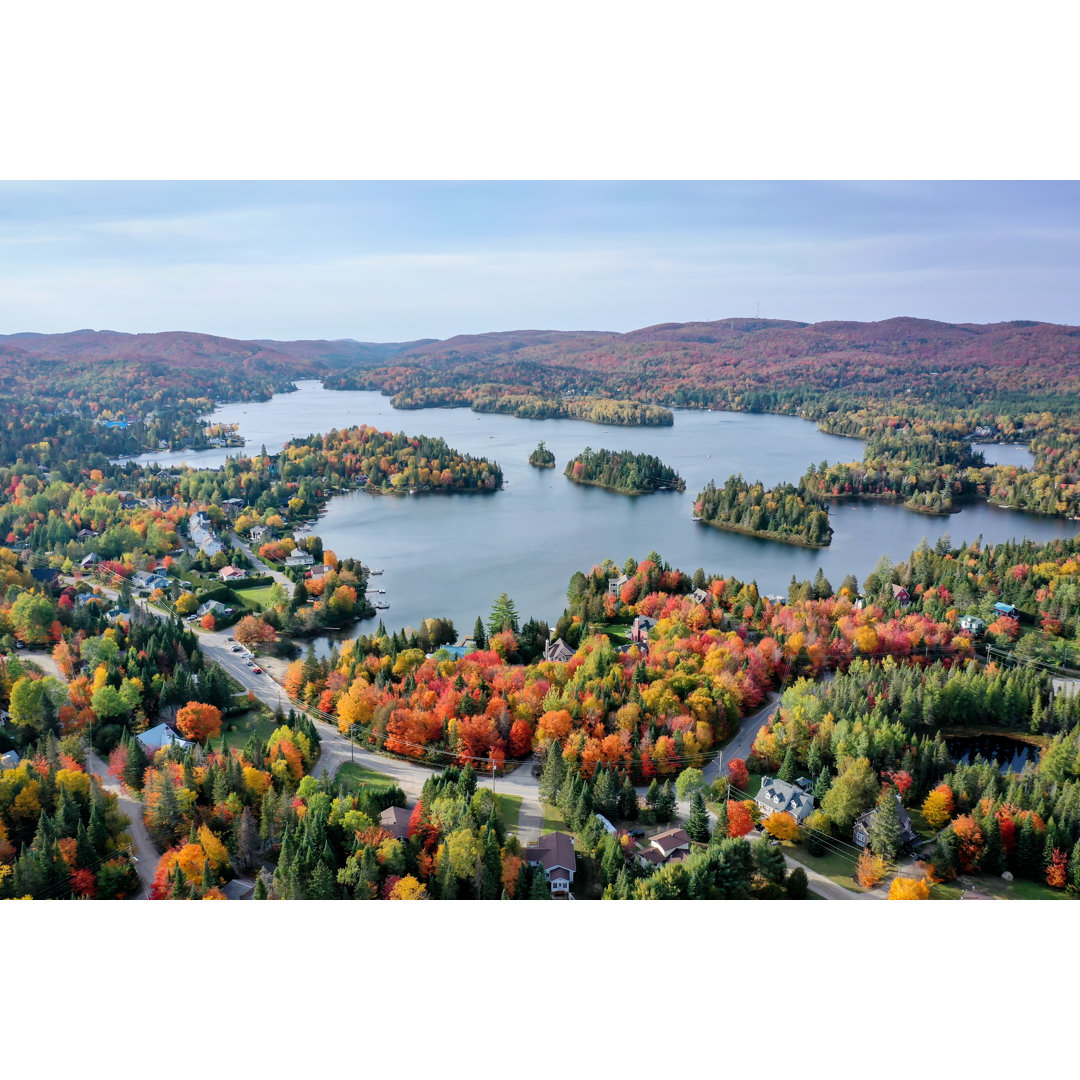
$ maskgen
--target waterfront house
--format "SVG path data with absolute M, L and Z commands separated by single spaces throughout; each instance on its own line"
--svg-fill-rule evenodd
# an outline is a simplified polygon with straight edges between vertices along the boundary
M 649 631 L 658 624 L 656 620 L 646 616 L 635 616 L 634 622 L 631 627 L 630 634 L 631 641 L 640 646 L 647 647 Z
M 574 651 L 564 642 L 562 638 L 557 638 L 553 642 L 549 642 L 544 649 L 544 659 L 551 662 L 566 663 L 573 659 Z
M 619 598 L 623 586 L 631 580 L 626 574 L 621 574 L 617 577 L 612 579 L 608 579 L 608 586 L 607 590 L 609 595 Z
M 894 601 L 901 607 L 907 607 L 911 602 L 911 596 L 908 590 L 903 586 L 896 584 L 892 584 L 891 588 Z

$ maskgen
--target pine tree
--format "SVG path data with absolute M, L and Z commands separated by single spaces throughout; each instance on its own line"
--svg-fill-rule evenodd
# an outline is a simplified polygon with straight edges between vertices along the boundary
M 716 823 L 712 837 L 712 841 L 714 845 L 728 839 L 728 831 L 729 825 L 728 820 L 726 800 L 719 804 L 715 813 L 716 819 Z
M 258 840 L 258 833 L 250 807 L 245 807 L 239 820 L 236 831 L 236 843 L 238 867 L 243 873 L 251 870 L 255 863 Z
M 832 783 L 828 768 L 823 766 L 815 780 L 812 791 L 814 798 L 819 801 L 827 794 L 831 787 Z
M 595 812 L 602 814 L 609 819 L 615 817 L 618 813 L 620 792 L 613 774 L 608 769 L 602 769 L 597 773 L 592 792 L 592 801 Z
M 311 878 L 307 893 L 308 899 L 315 900 L 333 900 L 336 894 L 334 876 L 326 862 L 320 859 L 316 866 Z
M 486 648 L 487 644 L 487 638 L 482 618 L 478 615 L 473 631 L 473 638 L 477 649 L 482 650 Z
M 532 868 L 532 881 L 530 890 L 529 899 L 534 900 L 547 900 L 551 899 L 551 892 L 550 887 L 546 880 L 546 876 L 543 867 L 538 865 Z
M 539 786 L 539 797 L 543 802 L 555 803 L 559 795 L 566 776 L 566 770 L 562 755 L 562 748 L 560 743 L 556 741 L 550 744 L 545 760 Z
M 647 791 L 645 797 L 645 803 L 647 808 L 655 812 L 660 796 L 660 787 L 657 780 L 653 778 Z
M 257 877 L 255 885 L 254 896 L 254 900 L 264 900 L 268 899 L 268 888 L 266 882 L 266 878 L 264 873 L 260 872 Z
M 710 839 L 708 816 L 703 793 L 699 790 L 693 794 L 691 805 L 691 811 L 686 821 L 685 830 L 691 840 L 704 843 Z
M 619 818 L 625 821 L 635 821 L 638 815 L 638 796 L 629 775 L 625 775 L 619 793 L 617 811 Z
M 1037 833 L 1034 828 L 1030 814 L 1025 814 L 1017 834 L 1017 842 L 1016 853 L 1018 873 L 1022 876 L 1034 880 L 1041 878 L 1042 864 L 1042 844 Z
M 786 864 L 779 845 L 775 845 L 767 839 L 763 837 L 753 842 L 752 846 L 755 865 L 763 877 L 772 884 L 782 885 L 786 874 Z
M 660 791 L 656 806 L 656 818 L 661 823 L 668 823 L 674 818 L 677 802 L 675 792 L 670 780 L 665 780 L 664 784 Z
M 901 823 L 899 797 L 891 787 L 886 788 L 871 819 L 868 830 L 870 848 L 873 853 L 891 861 L 896 857 L 901 845 L 903 828 Z
M 786 752 L 784 757 L 778 774 L 778 778 L 788 783 L 793 783 L 796 778 L 797 772 L 797 763 L 793 749 L 789 747 Z

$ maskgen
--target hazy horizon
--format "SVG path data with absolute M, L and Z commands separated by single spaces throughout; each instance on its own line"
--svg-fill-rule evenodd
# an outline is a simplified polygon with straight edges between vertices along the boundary
M 184 331 L 250 340 L 345 339 L 386 342 L 527 329 L 628 331 L 659 323 L 758 317 L 802 322 L 873 321 L 906 316 L 952 323 L 998 323 L 1018 318 L 1072 325 L 1080 323 L 1080 184 L 1071 181 L 857 182 L 205 182 L 0 183 L 0 248 L 11 256 L 0 264 L 0 333 L 61 333 L 89 327 L 132 333 Z

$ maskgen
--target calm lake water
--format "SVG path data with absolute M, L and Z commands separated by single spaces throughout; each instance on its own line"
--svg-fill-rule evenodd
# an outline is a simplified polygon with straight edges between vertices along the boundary
M 954 761 L 960 764 L 972 764 L 978 756 L 987 762 L 997 760 L 1001 773 L 1020 772 L 1028 761 L 1037 762 L 1039 758 L 1039 747 L 1011 738 L 1004 734 L 994 734 L 969 737 L 952 737 L 945 740 Z
M 389 398 L 373 392 L 328 391 L 317 382 L 300 382 L 296 393 L 280 395 L 265 403 L 222 404 L 212 415 L 215 422 L 237 422 L 248 441 L 244 453 L 277 452 L 290 438 L 366 422 L 386 430 L 442 436 L 454 448 L 499 462 L 508 487 L 497 494 L 378 497 L 356 492 L 334 498 L 315 528 L 329 549 L 386 571 L 370 585 L 385 589 L 390 609 L 380 613 L 389 629 L 417 625 L 428 616 L 450 617 L 461 635 L 470 631 L 478 614 L 486 616 L 500 592 L 511 594 L 523 619 L 533 616 L 554 622 L 563 610 L 569 576 L 609 557 L 619 563 L 657 551 L 674 566 L 756 580 L 762 592 L 786 592 L 791 576 L 812 579 L 819 565 L 835 587 L 850 571 L 862 582 L 885 551 L 895 560 L 906 556 L 925 537 L 931 544 L 947 531 L 955 543 L 978 538 L 993 542 L 1026 536 L 1039 540 L 1075 535 L 1075 523 L 1000 509 L 980 501 L 947 518 L 915 514 L 898 505 L 855 501 L 831 504 L 832 545 L 819 551 L 723 532 L 691 521 L 693 499 L 710 478 L 720 483 L 733 472 L 769 485 L 798 480 L 810 462 L 859 460 L 861 442 L 820 432 L 814 424 L 790 416 L 678 410 L 671 428 L 623 428 L 566 420 L 534 421 L 457 409 L 393 410 Z M 561 475 L 567 459 L 586 447 L 653 453 L 684 476 L 688 491 L 629 497 L 571 483 Z M 214 467 L 224 463 L 228 450 L 155 455 L 152 461 Z M 556 455 L 554 471 L 529 467 L 527 457 L 541 439 Z M 1012 454 L 1024 447 L 986 447 Z

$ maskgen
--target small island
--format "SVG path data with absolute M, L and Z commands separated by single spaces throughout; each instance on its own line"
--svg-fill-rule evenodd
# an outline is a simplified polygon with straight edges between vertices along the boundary
M 695 519 L 716 528 L 807 547 L 821 548 L 831 543 L 832 530 L 825 507 L 821 502 L 790 484 L 782 484 L 767 490 L 760 481 L 749 485 L 740 474 L 729 477 L 719 490 L 711 480 L 695 502 Z
M 539 468 L 554 468 L 556 461 L 554 454 L 546 448 L 545 442 L 541 441 L 536 448 L 529 456 L 528 461 L 530 465 Z
M 685 491 L 685 482 L 681 476 L 653 455 L 634 453 L 628 450 L 617 452 L 604 449 L 594 451 L 587 446 L 582 453 L 568 462 L 564 475 L 575 483 L 597 486 L 622 494 L 637 495 L 666 490 Z

